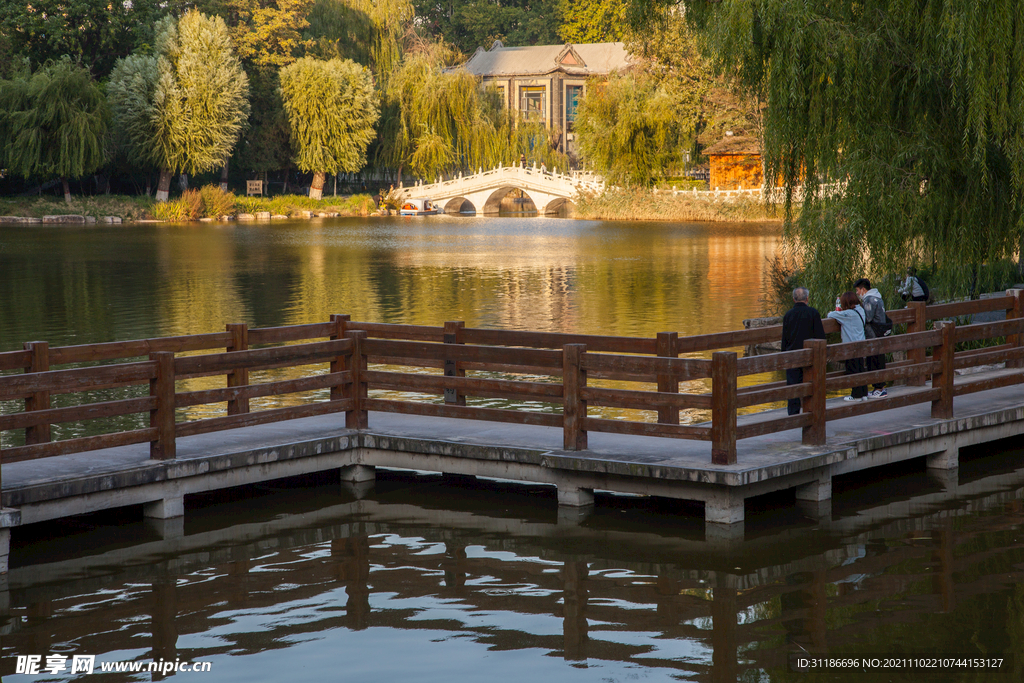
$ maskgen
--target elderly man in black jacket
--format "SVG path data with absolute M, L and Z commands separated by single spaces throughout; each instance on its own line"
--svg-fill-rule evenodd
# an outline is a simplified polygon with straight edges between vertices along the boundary
M 806 288 L 798 287 L 792 293 L 794 305 L 785 315 L 783 319 L 782 340 L 782 351 L 801 350 L 806 339 L 825 339 L 825 335 L 820 314 L 817 310 L 808 305 L 809 292 Z M 803 368 L 786 369 L 786 377 L 787 385 L 803 383 Z M 788 415 L 800 414 L 801 399 L 788 399 Z

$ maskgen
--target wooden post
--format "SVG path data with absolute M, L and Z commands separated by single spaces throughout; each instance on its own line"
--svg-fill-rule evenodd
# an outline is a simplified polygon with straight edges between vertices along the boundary
M 812 423 L 802 428 L 802 444 L 807 445 L 825 445 L 827 439 L 826 430 L 826 384 L 827 362 L 827 341 L 820 339 L 810 339 L 804 341 L 804 348 L 812 351 L 812 366 L 803 368 L 803 382 L 812 384 L 812 395 L 802 398 L 802 412 L 811 415 Z
M 248 350 L 248 328 L 246 323 L 226 324 L 226 330 L 232 334 L 232 344 L 226 349 L 228 352 Z M 227 387 L 241 387 L 249 384 L 249 372 L 247 368 L 240 368 L 227 373 Z M 245 397 L 228 400 L 228 415 L 244 414 L 249 412 L 249 399 Z
M 330 337 L 331 340 L 337 340 L 346 338 L 347 325 L 350 321 L 350 316 L 346 314 L 332 314 L 330 317 L 331 322 L 336 326 Z M 338 356 L 330 362 L 330 372 L 335 373 L 344 371 L 345 365 L 345 361 L 343 356 Z M 344 387 L 340 386 L 332 386 L 330 390 L 330 400 L 339 400 L 344 398 Z
M 156 376 L 150 380 L 150 396 L 156 397 L 156 406 L 150 412 L 150 426 L 158 430 L 155 439 L 150 442 L 150 458 L 155 460 L 174 459 L 176 455 L 175 424 L 175 377 L 174 356 L 173 352 L 155 352 L 150 354 L 149 359 L 156 362 Z
M 586 387 L 586 344 L 568 344 L 563 346 L 563 449 L 571 451 L 586 450 L 588 446 L 587 433 L 584 422 L 587 414 L 587 402 L 582 396 L 582 389 Z
M 30 362 L 24 369 L 26 373 L 35 372 L 45 372 L 49 370 L 49 363 L 48 342 L 42 341 L 24 343 L 24 349 L 30 352 Z M 26 445 L 51 442 L 51 432 L 49 424 L 26 427 L 25 440 Z M 49 392 L 35 392 L 25 399 L 25 411 L 46 410 L 50 408 L 50 399 Z
M 955 332 L 956 326 L 954 322 L 940 322 L 935 325 L 942 331 L 942 345 L 933 348 L 933 359 L 937 357 L 941 363 L 941 371 L 932 375 L 932 388 L 941 388 L 941 395 L 939 399 L 932 402 L 931 411 L 931 417 L 942 419 L 951 419 L 955 416 L 953 412 Z
M 461 321 L 446 321 L 444 325 L 443 342 L 447 344 L 464 344 L 464 333 L 465 323 Z M 444 359 L 444 376 L 449 377 L 465 377 L 465 371 L 455 359 Z M 466 405 L 465 396 L 460 394 L 455 388 L 444 388 L 444 395 L 445 403 L 463 406 Z
M 926 332 L 926 302 L 918 301 L 912 301 L 907 303 L 908 309 L 914 312 L 914 320 L 908 324 L 908 333 Z M 908 350 L 907 355 L 908 359 L 914 364 L 923 364 L 926 360 L 926 350 L 923 346 Z M 928 378 L 923 375 L 907 378 L 907 386 L 923 386 Z
M 733 352 L 713 352 L 712 357 L 711 375 L 712 383 L 712 425 L 711 429 L 712 447 L 712 463 L 727 465 L 736 463 L 737 394 L 737 354 Z
M 367 332 L 360 330 L 347 330 L 346 337 L 353 340 L 353 347 L 350 355 L 346 356 L 345 369 L 352 373 L 352 382 L 346 385 L 344 394 L 345 398 L 351 398 L 353 402 L 352 408 L 346 412 L 346 429 L 368 429 L 368 414 L 365 408 L 365 403 L 368 393 L 365 377 L 366 361 L 364 346 L 367 336 Z
M 1020 319 L 1024 318 L 1024 290 L 1018 289 L 1007 290 L 1007 295 L 1014 298 L 1013 308 L 1007 310 L 1007 319 Z M 1024 346 L 1024 333 L 1008 336 L 1007 342 L 1018 348 Z M 1024 367 L 1024 360 L 1018 359 L 1016 360 L 1009 360 L 1005 363 L 1007 368 L 1019 368 Z
M 656 354 L 660 357 L 678 358 L 677 348 L 678 332 L 662 332 L 657 334 L 656 343 Z M 679 393 L 679 382 L 673 374 L 658 374 L 657 379 L 657 391 L 664 393 Z M 679 424 L 679 409 L 674 407 L 659 407 L 658 412 L 658 422 L 668 424 Z

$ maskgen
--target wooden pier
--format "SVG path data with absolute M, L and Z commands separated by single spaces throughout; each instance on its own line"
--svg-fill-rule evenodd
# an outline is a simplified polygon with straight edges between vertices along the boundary
M 457 321 L 434 327 L 356 322 L 339 314 L 326 323 L 257 329 L 234 323 L 220 333 L 54 348 L 43 342 L 27 342 L 24 349 L 0 354 L 0 400 L 17 400 L 25 409 L 0 416 L 0 430 L 24 434 L 24 443 L 1 450 L 2 500 L 0 547 L 5 566 L 11 526 L 140 503 L 147 517 L 166 520 L 170 534 L 183 513 L 185 495 L 315 471 L 339 470 L 342 481 L 372 481 L 375 467 L 415 469 L 556 485 L 560 507 L 586 510 L 596 490 L 703 501 L 709 538 L 742 539 L 745 500 L 770 491 L 795 488 L 798 501 L 826 517 L 833 476 L 914 458 L 925 458 L 928 467 L 953 472 L 959 448 L 1024 433 L 1024 308 L 1020 289 L 1002 296 L 930 307 L 918 302 L 889 314 L 904 333 L 846 345 L 812 341 L 804 350 L 744 358 L 728 350 L 778 339 L 778 326 L 684 338 L 673 332 L 640 338 L 472 329 Z M 880 353 L 900 354 L 907 359 L 853 378 L 828 370 L 829 363 Z M 902 383 L 886 398 L 850 404 L 827 396 L 879 381 Z M 109 432 L 53 441 L 51 425 L 105 419 Z M 792 417 L 777 409 L 753 413 L 752 408 L 800 397 L 804 412 Z M 776 380 L 780 370 L 803 367 L 805 383 L 791 386 Z M 1004 321 L 957 325 L 969 315 L 1003 311 Z M 594 415 L 598 408 L 626 410 L 618 420 Z M 257 409 L 270 398 L 289 405 Z

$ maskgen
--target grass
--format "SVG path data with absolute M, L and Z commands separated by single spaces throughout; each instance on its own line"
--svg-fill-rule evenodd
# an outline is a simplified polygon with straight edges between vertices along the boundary
M 35 217 L 40 218 L 46 215 L 65 215 L 118 216 L 126 220 L 137 220 L 150 217 L 155 202 L 151 197 L 141 196 L 109 195 L 94 195 L 96 196 L 74 197 L 69 205 L 62 197 L 42 196 L 7 198 L 0 197 L 0 215 L 7 216 Z
M 303 210 L 318 213 L 337 213 L 344 216 L 365 216 L 374 212 L 376 207 L 371 197 L 366 194 L 325 198 L 319 201 L 300 195 L 282 195 L 271 197 L 242 197 L 223 191 L 216 185 L 208 185 L 196 190 L 189 190 L 168 202 L 160 203 L 147 196 L 105 195 L 73 197 L 70 204 L 58 197 L 40 196 L 12 198 L 0 198 L 0 216 L 41 217 L 48 215 L 118 216 L 127 221 L 151 219 L 179 222 L 193 221 L 204 217 L 215 218 L 225 215 L 234 216 L 240 213 L 254 213 L 268 210 L 271 214 L 300 217 Z
M 576 204 L 575 217 L 585 219 L 744 222 L 781 221 L 781 213 L 772 213 L 760 200 L 742 197 L 729 199 L 695 198 L 691 196 L 660 193 L 656 194 L 644 189 L 618 189 L 606 191 L 599 195 L 582 196 Z

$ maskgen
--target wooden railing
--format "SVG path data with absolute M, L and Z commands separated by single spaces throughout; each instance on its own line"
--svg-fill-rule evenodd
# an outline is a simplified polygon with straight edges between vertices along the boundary
M 1024 382 L 1024 299 L 1018 289 L 1005 296 L 929 307 L 918 301 L 889 315 L 909 332 L 855 343 L 827 345 L 824 340 L 810 340 L 803 350 L 743 358 L 725 349 L 779 339 L 780 326 L 688 337 L 668 332 L 645 338 L 473 329 L 456 320 L 437 327 L 357 322 L 338 314 L 325 323 L 252 329 L 243 324 L 228 325 L 226 332 L 54 348 L 43 342 L 28 342 L 23 350 L 0 353 L 0 370 L 24 372 L 0 376 L 0 400 L 24 401 L 24 410 L 0 417 L 0 431 L 25 430 L 25 444 L 2 450 L 0 460 L 5 463 L 148 442 L 152 459 L 174 458 L 176 438 L 297 418 L 344 412 L 346 428 L 368 428 L 368 411 L 375 411 L 561 427 L 566 450 L 586 450 L 588 431 L 710 441 L 713 463 L 736 463 L 736 440 L 800 427 L 804 444 L 823 445 L 827 421 L 928 401 L 934 418 L 953 417 L 953 397 Z M 149 427 L 53 441 L 50 431 L 53 424 L 140 414 L 149 416 Z M 911 389 L 892 397 L 826 407 L 826 395 L 875 382 L 905 382 Z M 904 352 L 907 358 L 882 370 L 850 376 L 828 371 L 828 364 L 852 358 Z M 53 408 L 51 396 L 148 386 L 148 395 Z M 755 417 L 738 426 L 739 410 L 799 398 L 804 408 L 799 415 Z M 249 400 L 321 390 L 322 397 L 303 404 L 252 411 Z M 740 386 L 741 378 L 802 367 L 805 381 L 789 386 L 779 380 Z M 589 416 L 589 409 L 599 407 L 656 412 L 657 422 Z M 177 422 L 175 410 L 210 404 L 227 404 L 226 415 Z M 947 319 L 926 330 L 927 322 L 997 310 L 1006 311 L 1007 320 L 959 326 Z M 1014 371 L 953 383 L 954 370 L 999 363 Z M 250 373 L 271 369 L 315 367 L 298 377 L 251 383 Z M 176 391 L 176 381 L 209 376 L 226 377 L 223 388 Z M 679 410 L 710 410 L 710 423 L 680 425 Z M 508 408 L 467 405 L 466 396 L 508 400 Z M 999 345 L 955 352 L 956 344 L 1004 339 Z M 515 401 L 540 402 L 548 412 L 524 410 Z M 607 380 L 637 384 L 630 389 L 591 385 Z M 117 361 L 113 364 L 50 370 L 51 366 Z M 428 394 L 434 402 L 410 399 L 397 392 Z M 690 381 L 696 392 L 680 393 L 680 383 Z M 678 357 L 711 351 L 711 358 Z M 443 374 L 424 374 L 424 369 L 443 369 Z M 826 320 L 826 330 L 836 330 L 834 321 Z

